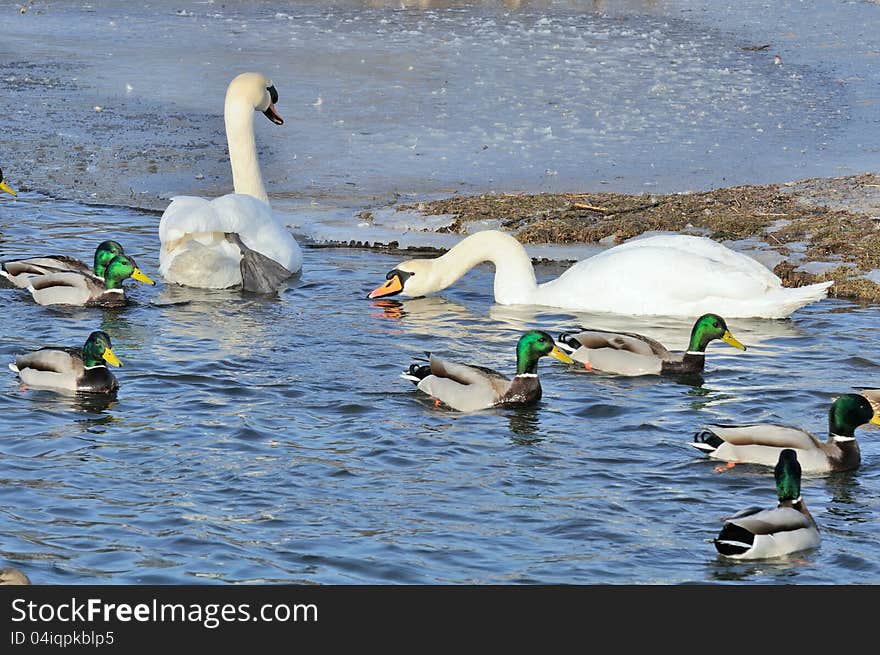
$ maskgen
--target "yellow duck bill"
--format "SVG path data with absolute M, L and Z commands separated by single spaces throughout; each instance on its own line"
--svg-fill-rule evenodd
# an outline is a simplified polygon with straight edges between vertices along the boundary
M 121 361 L 118 358 L 113 352 L 111 348 L 106 348 L 102 354 L 102 358 L 109 364 L 116 367 L 121 367 L 122 365 Z
M 136 267 L 131 276 L 132 278 L 138 281 L 155 286 L 155 282 Z
M 730 332 L 731 331 L 727 331 L 722 335 L 721 340 L 730 345 L 741 350 L 746 351 L 746 346 L 737 340 Z
M 573 364 L 576 362 L 566 354 L 561 351 L 558 347 L 554 346 L 549 355 L 565 363 L 569 364 Z

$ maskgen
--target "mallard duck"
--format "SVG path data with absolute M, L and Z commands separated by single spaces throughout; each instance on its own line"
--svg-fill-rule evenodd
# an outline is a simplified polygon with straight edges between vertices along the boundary
M 18 374 L 22 382 L 34 388 L 55 389 L 93 393 L 114 393 L 118 388 L 118 381 L 108 369 L 106 363 L 118 367 L 122 365 L 112 350 L 110 338 L 104 331 L 95 331 L 90 334 L 83 347 L 46 347 L 17 357 L 14 364 L 9 364 L 10 369 Z
M 9 194 L 13 196 L 17 196 L 17 192 L 8 185 L 5 180 L 3 174 L 2 169 L 0 169 L 0 190 Z
M 18 288 L 27 288 L 35 276 L 70 271 L 88 274 L 103 279 L 106 266 L 113 257 L 124 252 L 122 245 L 115 241 L 109 240 L 100 243 L 94 253 L 94 268 L 90 268 L 87 263 L 73 257 L 62 255 L 55 255 L 5 261 L 0 264 L 0 275 Z
M 224 288 L 240 285 L 243 290 L 261 293 L 275 292 L 284 280 L 298 272 L 302 265 L 301 249 L 284 224 L 273 214 L 263 183 L 257 157 L 253 119 L 254 111 L 261 111 L 273 124 L 282 125 L 283 121 L 275 110 L 278 94 L 271 80 L 258 73 L 243 73 L 232 80 L 227 89 L 224 113 L 234 192 L 212 200 L 189 196 L 175 196 L 161 217 L 159 229 L 161 245 L 159 270 L 167 281 L 187 286 L 205 288 Z
M 695 440 L 691 445 L 707 453 L 710 457 L 727 461 L 732 465 L 736 463 L 751 463 L 771 465 L 777 460 L 780 450 L 790 448 L 797 452 L 798 459 L 804 471 L 813 473 L 857 469 L 860 463 L 860 449 L 854 433 L 856 428 L 868 422 L 880 424 L 880 418 L 876 418 L 869 402 L 864 396 L 857 394 L 844 394 L 834 401 L 829 411 L 829 435 L 827 441 L 823 443 L 814 435 L 802 429 L 773 424 L 735 425 L 710 425 L 696 435 Z
M 679 374 L 700 373 L 704 368 L 706 347 L 711 341 L 719 339 L 732 346 L 742 350 L 747 350 L 730 332 L 723 318 L 715 314 L 704 314 L 694 323 L 687 352 L 672 352 L 654 339 L 635 333 L 585 329 L 581 332 L 560 334 L 558 340 L 559 347 L 570 355 L 573 360 L 584 364 L 587 369 L 632 376 L 651 374 Z
M 494 292 L 495 302 L 504 305 L 525 304 L 551 306 L 580 311 L 603 312 L 631 315 L 661 315 L 693 317 L 713 310 L 729 318 L 744 317 L 784 318 L 802 306 L 824 298 L 832 281 L 796 288 L 783 287 L 780 279 L 759 262 L 707 238 L 684 235 L 662 235 L 628 241 L 575 264 L 559 277 L 538 286 L 530 258 L 522 244 L 511 236 L 499 231 L 489 230 L 471 234 L 437 259 L 419 259 L 403 262 L 387 273 L 385 283 L 368 294 L 370 299 L 400 294 L 409 297 L 423 296 L 447 288 L 473 267 L 487 261 L 495 265 Z
M 133 258 L 126 255 L 116 255 L 110 260 L 105 269 L 104 280 L 88 273 L 66 271 L 41 275 L 32 278 L 28 287 L 35 301 L 41 305 L 49 305 L 62 304 L 66 305 L 111 307 L 125 305 L 127 301 L 124 294 L 123 281 L 130 277 L 146 284 L 155 285 L 154 281 L 140 271 Z
M 801 468 L 795 450 L 783 449 L 780 453 L 774 472 L 779 503 L 776 508 L 765 509 L 757 507 L 748 508 L 727 519 L 719 535 L 713 542 L 721 555 L 735 559 L 759 559 L 777 557 L 815 547 L 820 544 L 820 535 L 816 524 L 800 494 L 801 478 Z
M 31 583 L 27 575 L 18 569 L 11 567 L 7 567 L 0 569 L 0 585 L 30 585 Z
M 494 370 L 474 365 L 449 362 L 429 354 L 429 365 L 412 364 L 402 377 L 415 383 L 420 390 L 433 397 L 438 404 L 442 403 L 454 409 L 466 412 L 495 407 L 517 406 L 537 402 L 543 394 L 537 372 L 537 363 L 541 357 L 548 355 L 567 363 L 574 363 L 571 359 L 557 348 L 551 336 L 543 331 L 533 330 L 522 335 L 517 344 L 517 373 L 512 380 Z

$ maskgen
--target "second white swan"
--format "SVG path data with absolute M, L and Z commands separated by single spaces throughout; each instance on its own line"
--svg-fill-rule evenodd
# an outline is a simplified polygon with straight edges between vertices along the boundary
M 159 229 L 161 245 L 159 270 L 167 281 L 199 288 L 224 288 L 240 285 L 243 290 L 264 293 L 274 292 L 284 280 L 298 272 L 302 266 L 302 252 L 294 238 L 272 212 L 264 186 L 257 158 L 253 121 L 254 111 L 261 111 L 276 125 L 284 123 L 275 110 L 278 94 L 271 80 L 258 73 L 242 73 L 230 82 L 226 94 L 224 116 L 235 192 L 211 200 L 190 196 L 175 196 L 161 217 Z
M 447 288 L 473 267 L 485 261 L 495 265 L 494 290 L 495 302 L 504 305 L 528 304 L 558 307 L 572 310 L 633 315 L 656 315 L 690 317 L 711 312 L 728 317 L 784 318 L 802 306 L 824 298 L 832 281 L 795 288 L 782 287 L 781 279 L 757 261 L 708 238 L 683 235 L 662 235 L 628 241 L 575 264 L 557 278 L 539 285 L 529 256 L 521 243 L 504 232 L 489 230 L 471 234 L 438 258 L 409 260 L 398 265 L 387 274 L 385 283 L 371 292 L 369 298 L 397 295 L 419 297 Z

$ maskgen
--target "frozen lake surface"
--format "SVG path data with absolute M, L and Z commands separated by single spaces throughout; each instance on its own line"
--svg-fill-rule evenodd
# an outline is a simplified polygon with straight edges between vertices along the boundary
M 341 213 L 349 224 L 354 208 L 383 206 L 396 199 L 488 191 L 674 191 L 852 173 L 877 169 L 880 135 L 877 120 L 880 90 L 879 4 L 864 1 L 707 3 L 682 0 L 611 2 L 275 2 L 96 2 L 35 3 L 22 15 L 18 3 L 0 2 L 0 104 L 4 117 L 3 165 L 12 180 L 55 196 L 162 209 L 175 194 L 219 195 L 231 189 L 221 111 L 228 80 L 242 70 L 259 70 L 271 76 L 281 94 L 278 109 L 287 122 L 282 128 L 259 120 L 256 132 L 269 194 L 295 227 L 309 211 Z

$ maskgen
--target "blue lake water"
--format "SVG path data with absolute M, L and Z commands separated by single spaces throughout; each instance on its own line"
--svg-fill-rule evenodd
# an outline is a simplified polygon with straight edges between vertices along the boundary
M 303 275 L 273 300 L 236 293 L 129 284 L 131 306 L 115 310 L 37 307 L 25 292 L 0 289 L 0 565 L 16 565 L 38 583 L 675 583 L 710 582 L 833 584 L 880 583 L 880 436 L 875 428 L 861 428 L 862 467 L 854 472 L 804 478 L 803 495 L 821 529 L 821 547 L 777 562 L 731 563 L 719 559 L 711 543 L 724 517 L 746 506 L 776 504 L 771 470 L 744 464 L 722 473 L 686 443 L 705 422 L 774 421 L 802 425 L 825 437 L 827 409 L 834 395 L 880 382 L 879 309 L 831 299 L 803 308 L 787 320 L 730 320 L 731 332 L 750 348 L 744 353 L 713 343 L 703 379 L 687 383 L 652 377 L 632 379 L 586 373 L 546 359 L 538 366 L 545 395 L 536 407 L 460 414 L 438 408 L 398 374 L 426 350 L 510 372 L 514 369 L 513 347 L 522 330 L 535 327 L 555 333 L 580 323 L 641 331 L 683 348 L 691 327 L 686 321 L 594 316 L 542 308 L 495 306 L 491 299 L 492 270 L 481 266 L 439 296 L 400 302 L 366 301 L 365 296 L 404 255 L 366 250 L 306 247 Z M 0 203 L 0 258 L 60 251 L 90 260 L 96 242 L 117 237 L 146 273 L 158 279 L 158 215 L 114 207 L 90 207 L 26 193 Z M 4 367 L 16 354 L 50 344 L 80 345 L 95 328 L 107 331 L 124 366 L 116 372 L 122 388 L 110 404 L 26 388 Z M 559 274 L 560 265 L 538 267 L 541 280 Z

